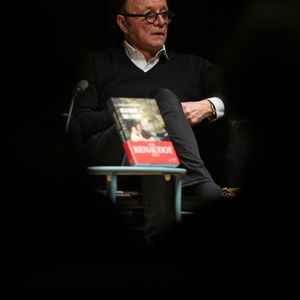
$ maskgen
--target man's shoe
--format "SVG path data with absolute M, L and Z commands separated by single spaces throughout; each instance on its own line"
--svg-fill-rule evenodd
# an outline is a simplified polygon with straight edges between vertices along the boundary
M 222 188 L 221 198 L 234 199 L 238 197 L 240 190 L 240 188 L 229 188 L 226 187 Z

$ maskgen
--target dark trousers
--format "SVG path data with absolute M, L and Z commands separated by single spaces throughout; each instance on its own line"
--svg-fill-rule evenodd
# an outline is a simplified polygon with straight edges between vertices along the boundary
M 156 98 L 162 115 L 165 122 L 166 128 L 173 143 L 182 167 L 187 169 L 187 173 L 183 178 L 183 187 L 194 185 L 198 184 L 199 200 L 203 199 L 216 199 L 221 192 L 221 188 L 214 181 L 211 175 L 207 169 L 200 155 L 197 142 L 192 129 L 184 115 L 180 101 L 176 95 L 169 90 L 165 89 L 158 89 L 151 92 L 147 97 Z M 141 181 L 141 188 L 144 193 L 145 199 L 145 214 L 146 228 L 162 228 L 169 227 L 169 223 L 173 223 L 173 219 L 169 216 L 174 214 L 174 207 L 170 200 L 172 197 L 170 190 L 170 183 L 164 182 L 162 178 L 149 178 Z M 121 165 L 124 157 L 124 153 L 119 135 L 115 126 L 112 126 L 106 131 L 96 134 L 87 142 L 87 149 L 90 165 Z

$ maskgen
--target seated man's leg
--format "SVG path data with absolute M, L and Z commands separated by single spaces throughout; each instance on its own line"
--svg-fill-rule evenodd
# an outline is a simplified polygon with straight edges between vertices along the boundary
M 115 125 L 113 125 L 108 129 L 94 135 L 87 141 L 86 146 L 86 150 L 88 158 L 88 165 L 111 166 L 120 166 L 124 157 L 124 153 L 119 135 Z
M 144 206 L 145 230 L 145 237 L 148 242 L 152 241 L 175 224 L 174 188 L 174 184 L 173 180 L 169 182 L 164 180 L 163 176 L 145 176 L 141 177 L 141 180 L 137 180 L 136 176 L 120 176 L 118 179 L 119 186 L 127 188 L 141 189 Z M 89 165 L 100 165 L 105 166 L 112 165 L 122 165 L 123 159 L 125 154 L 122 145 L 118 132 L 115 126 L 113 126 L 105 131 L 95 135 L 87 142 L 87 148 L 89 159 Z
M 125 156 L 120 137 L 117 129 L 115 124 L 108 129 L 92 136 L 85 144 L 87 156 L 87 164 L 90 166 L 121 166 L 123 162 Z M 131 187 L 135 188 L 137 180 L 134 180 L 133 176 L 120 176 L 118 179 L 118 187 L 122 186 Z M 102 186 L 100 187 L 105 188 L 105 177 L 101 178 L 95 178 L 92 183 L 97 187 Z
M 167 89 L 157 89 L 150 94 L 149 96 L 157 99 L 159 107 L 165 122 L 167 130 L 173 143 L 181 163 L 181 166 L 187 169 L 187 174 L 183 176 L 183 186 L 184 190 L 190 190 L 203 204 L 213 202 L 218 199 L 222 191 L 221 187 L 216 184 L 200 156 L 198 145 L 191 127 L 185 117 L 182 108 L 181 103 L 177 96 L 174 93 Z
M 145 239 L 148 244 L 154 242 L 173 227 L 176 225 L 175 210 L 175 201 L 174 180 L 170 181 L 166 181 L 163 176 L 155 175 L 157 176 L 142 176 L 142 188 L 144 208 L 145 224 L 145 229 L 144 233 Z

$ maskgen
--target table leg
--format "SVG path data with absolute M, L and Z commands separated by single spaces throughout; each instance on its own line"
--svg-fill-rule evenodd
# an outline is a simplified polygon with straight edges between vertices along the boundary
M 181 217 L 182 199 L 182 180 L 181 175 L 175 175 L 175 206 L 176 222 L 179 223 L 181 222 Z
M 106 175 L 106 180 L 107 192 L 108 198 L 109 196 L 111 200 L 114 205 L 116 204 L 116 200 L 117 184 L 117 174 L 113 173 Z

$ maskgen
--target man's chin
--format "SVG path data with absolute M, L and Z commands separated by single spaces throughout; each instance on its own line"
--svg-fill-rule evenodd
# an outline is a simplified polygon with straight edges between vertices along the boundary
M 160 50 L 163 46 L 165 42 L 165 39 L 159 39 L 161 40 L 156 40 L 152 42 L 152 47 L 156 49 L 159 49 L 156 51 Z

